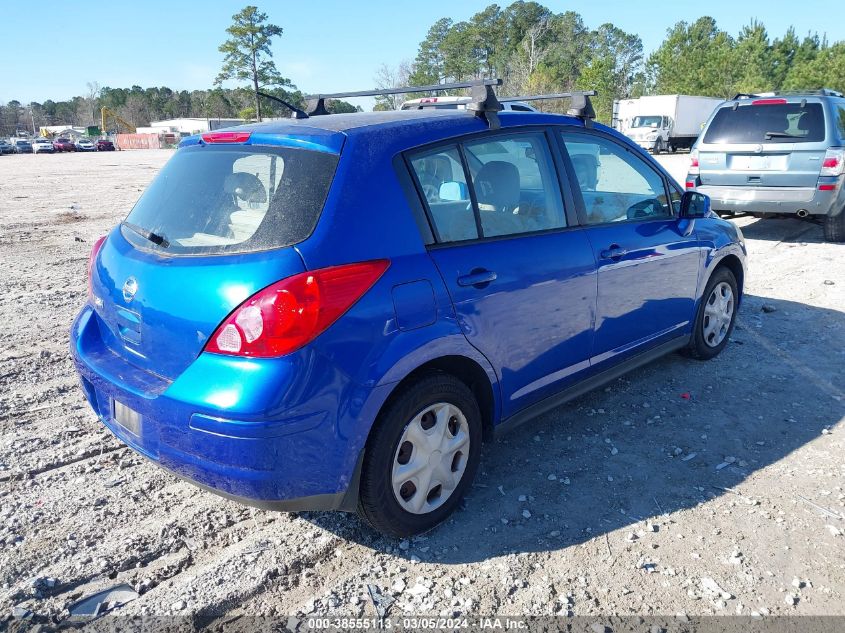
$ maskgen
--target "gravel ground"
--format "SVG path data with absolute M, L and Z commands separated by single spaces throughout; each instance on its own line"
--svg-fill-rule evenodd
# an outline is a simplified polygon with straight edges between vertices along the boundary
M 322 513 L 282 514 L 248 509 L 196 489 L 134 455 L 103 429 L 82 399 L 67 351 L 68 325 L 86 295 L 86 262 L 93 239 L 118 222 L 171 153 L 162 151 L 0 157 L 0 323 L 5 323 L 0 369 L 0 612 L 59 619 L 73 600 L 125 582 L 141 594 L 118 611 L 131 614 L 187 614 L 230 619 L 240 615 L 376 615 L 366 585 L 394 599 L 390 614 L 688 614 L 845 614 L 845 422 L 845 246 L 823 243 L 819 225 L 793 220 L 738 219 L 748 241 L 751 268 L 739 325 L 721 357 L 706 364 L 671 355 L 534 421 L 486 448 L 479 475 L 462 511 L 429 535 L 398 543 L 375 534 L 354 516 Z M 660 158 L 682 179 L 687 157 Z

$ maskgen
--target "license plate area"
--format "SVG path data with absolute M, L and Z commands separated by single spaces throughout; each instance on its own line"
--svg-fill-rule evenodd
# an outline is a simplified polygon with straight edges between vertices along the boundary
M 141 432 L 142 417 L 140 413 L 123 404 L 116 400 L 113 400 L 112 411 L 112 419 L 121 427 L 136 436 L 140 438 Z
M 732 155 L 728 157 L 728 168 L 740 171 L 785 171 L 788 166 L 788 154 L 774 154 L 772 155 Z

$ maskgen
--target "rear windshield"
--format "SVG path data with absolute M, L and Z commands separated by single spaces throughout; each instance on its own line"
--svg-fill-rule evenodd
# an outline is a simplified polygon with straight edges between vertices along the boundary
M 306 239 L 313 230 L 322 209 L 338 160 L 337 155 L 301 149 L 248 146 L 208 146 L 199 145 L 181 149 L 170 159 L 130 212 L 122 228 L 123 235 L 135 245 L 172 254 L 209 254 L 258 251 L 288 246 Z
M 786 103 L 788 104 L 742 105 L 735 107 L 723 107 L 716 114 L 710 124 L 704 137 L 704 143 L 787 143 L 824 141 L 825 135 L 825 125 L 822 105 L 818 103 L 810 103 L 803 106 L 799 103 Z

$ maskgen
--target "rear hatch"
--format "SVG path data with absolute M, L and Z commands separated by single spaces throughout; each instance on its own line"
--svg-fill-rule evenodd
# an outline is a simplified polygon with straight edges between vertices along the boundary
M 92 290 L 105 344 L 115 353 L 137 366 L 169 380 L 175 379 L 201 352 L 207 340 L 228 314 L 253 293 L 279 280 L 304 270 L 302 259 L 292 246 L 308 237 L 316 225 L 334 175 L 342 140 L 333 143 L 334 150 L 301 140 L 287 139 L 288 146 L 198 143 L 178 150 L 138 201 L 124 223 L 114 230 L 104 245 L 92 271 Z
M 815 188 L 825 153 L 826 122 L 824 109 L 820 101 L 810 102 L 806 99 L 791 101 L 779 97 L 735 102 L 718 110 L 708 126 L 699 146 L 700 179 L 702 185 Z

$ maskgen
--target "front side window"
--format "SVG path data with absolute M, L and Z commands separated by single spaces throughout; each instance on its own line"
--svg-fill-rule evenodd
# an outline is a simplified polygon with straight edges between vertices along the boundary
M 566 223 L 559 186 L 548 146 L 543 133 L 520 133 L 491 136 L 465 143 L 461 149 L 456 145 L 417 154 L 409 160 L 424 196 L 440 242 L 454 242 L 489 237 L 507 236 L 565 227 Z M 461 150 L 469 171 L 469 178 L 464 171 Z
M 644 161 L 616 143 L 602 136 L 563 132 L 562 137 L 573 166 L 574 172 L 584 201 L 587 223 L 592 225 L 623 221 L 642 220 L 673 216 L 672 210 L 669 204 L 662 176 Z

